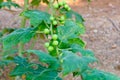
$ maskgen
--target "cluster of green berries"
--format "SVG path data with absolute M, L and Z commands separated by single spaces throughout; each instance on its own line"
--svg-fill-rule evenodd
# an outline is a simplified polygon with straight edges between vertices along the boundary
M 53 34 L 52 37 L 53 40 L 51 44 L 48 42 L 45 43 L 45 47 L 49 50 L 47 51 L 51 51 L 50 52 L 54 50 L 54 47 L 58 45 L 60 43 L 56 40 L 58 39 L 58 35 L 57 34 Z
M 61 16 L 57 19 L 53 16 L 50 17 L 50 19 L 52 23 L 54 26 L 58 24 L 58 19 L 63 25 L 65 21 L 65 16 L 63 15 Z
M 53 34 L 52 37 L 52 38 L 51 42 L 46 42 L 45 45 L 46 49 L 47 48 L 49 52 L 53 51 L 55 48 L 59 43 L 57 39 L 58 39 L 58 35 L 57 34 Z M 51 16 L 50 19 L 53 25 L 57 25 L 58 23 L 58 21 L 55 17 Z M 51 31 L 47 28 L 45 28 L 43 32 L 44 32 L 44 34 L 48 35 L 50 32 Z M 62 15 L 59 19 L 61 20 L 59 21 L 64 21 L 65 19 L 64 15 L 63 17 Z
M 54 4 L 54 8 L 57 9 L 62 7 L 66 9 L 68 11 L 70 11 L 72 9 L 69 7 L 70 6 L 65 3 L 67 2 L 59 2 L 56 4 Z
M 57 34 L 53 34 L 52 37 L 51 41 L 49 42 L 47 42 L 44 44 L 46 48 L 47 48 L 49 52 L 53 51 L 56 47 L 56 45 L 57 47 L 59 43 L 58 40 L 58 35 Z M 58 17 L 57 18 L 52 15 L 50 17 L 50 21 L 51 21 L 53 26 L 58 26 L 56 25 L 60 23 L 59 22 L 63 24 L 64 24 L 65 20 L 65 16 L 63 15 L 62 15 Z M 66 3 L 67 2 L 58 2 L 58 3 L 53 5 L 54 8 L 56 9 L 63 8 L 67 10 L 68 11 L 72 10 L 71 9 Z M 47 28 L 45 29 L 44 30 L 44 34 L 48 35 L 50 32 L 51 31 Z
M 57 25 L 58 23 L 54 16 L 50 16 L 50 20 L 51 20 L 53 25 Z

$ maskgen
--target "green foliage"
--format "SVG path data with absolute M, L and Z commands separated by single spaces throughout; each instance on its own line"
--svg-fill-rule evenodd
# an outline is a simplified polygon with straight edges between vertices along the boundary
M 70 39 L 68 40 L 69 44 L 78 44 L 80 47 L 78 49 L 82 47 L 83 48 L 85 48 L 86 44 L 82 39 L 78 38 L 72 38 L 74 39 Z
M 70 11 L 66 13 L 66 17 L 72 19 L 70 18 L 75 18 L 75 21 L 78 22 L 83 23 L 84 21 L 83 17 L 79 14 L 71 10 L 72 11 Z
M 42 0 L 32 0 L 31 5 L 34 6 L 39 6 L 39 5 L 41 1 Z
M 98 61 L 95 57 L 93 52 L 90 50 L 88 50 L 84 47 L 86 47 L 86 45 L 85 41 L 79 36 L 85 33 L 84 19 L 81 15 L 73 11 L 67 3 L 63 1 L 53 0 L 32 0 L 30 4 L 25 3 L 27 4 L 24 5 L 25 7 L 23 11 L 20 15 L 22 16 L 24 21 L 23 20 L 22 26 L 24 23 L 24 26 L 27 18 L 29 21 L 31 26 L 23 28 L 10 30 L 8 29 L 3 30 L 2 35 L 3 37 L 0 38 L 0 42 L 2 43 L 4 51 L 6 57 L 0 61 L 0 67 L 2 67 L 10 63 L 12 64 L 15 63 L 15 68 L 10 72 L 10 76 L 20 76 L 20 78 L 25 75 L 25 80 L 63 80 L 59 77 L 63 77 L 71 73 L 75 76 L 81 76 L 82 80 L 120 80 L 120 78 L 116 76 L 106 72 L 95 69 L 92 69 L 90 65 L 91 64 Z M 33 38 L 39 39 L 37 36 L 41 36 L 45 37 L 39 40 L 44 39 L 41 45 L 44 45 L 46 50 L 45 51 L 28 49 L 29 50 L 23 50 L 24 53 L 21 56 L 21 53 L 17 53 L 22 47 L 23 49 L 24 45 L 18 49 L 17 45 L 21 43 L 25 44 L 26 43 L 27 43 Z M 38 10 L 31 10 L 27 7 L 31 6 L 38 6 L 40 2 L 43 2 L 47 4 L 51 12 L 48 11 L 46 12 Z M 0 8 L 1 6 L 6 6 L 10 9 L 11 5 L 16 6 L 18 6 L 11 1 L 12 0 L 7 0 L 7 2 L 3 2 L 2 0 L 0 2 Z M 16 55 L 14 54 L 12 56 L 9 56 L 11 53 L 16 53 Z M 16 50 L 12 51 L 14 46 Z M 33 59 L 35 55 L 36 60 L 33 60 Z M 3 36 L 4 33 L 8 35 Z M 39 61 L 36 61 L 38 57 Z M 20 56 L 16 56 L 17 54 Z
M 35 28 L 22 28 L 24 29 L 20 29 L 16 30 L 13 32 L 1 38 L 2 44 L 3 42 L 3 47 L 4 49 L 8 49 L 16 45 L 20 42 L 25 43 L 29 41 L 30 41 L 30 40 L 35 34 Z
M 1 4 L 3 3 L 3 0 L 0 0 L 0 10 L 2 8 Z
M 23 16 L 24 16 L 30 19 L 30 22 L 32 26 L 37 26 L 43 22 L 41 21 L 45 21 L 46 23 L 50 23 L 49 17 L 51 16 L 48 14 L 48 13 L 37 10 L 29 10 L 24 12 L 20 15 Z
M 61 80 L 58 76 L 58 72 L 49 68 L 47 68 L 39 64 L 34 63 L 30 63 L 24 58 L 19 57 L 15 57 L 13 61 L 14 62 L 17 64 L 13 71 L 9 74 L 12 76 L 20 76 L 25 75 L 26 76 L 26 80 L 49 80 L 47 79 L 52 80 Z
M 0 68 L 5 68 L 3 67 L 7 65 L 12 62 L 9 60 L 1 60 L 0 63 Z
M 57 29 L 58 34 L 58 38 L 63 42 L 68 42 L 68 39 L 77 38 L 79 37 L 77 36 L 85 32 L 85 30 L 84 26 L 80 26 L 76 23 L 71 20 L 68 20 L 66 21 L 64 26 L 59 26 Z
M 72 44 L 70 47 L 72 48 L 72 52 L 79 52 L 83 55 L 81 56 L 87 56 L 94 57 L 94 53 L 90 50 L 86 50 L 79 45 L 77 44 Z
M 83 73 L 82 72 L 82 76 L 83 80 L 120 80 L 120 77 L 117 76 L 106 72 L 95 69 L 92 70 L 91 68 L 90 70 L 88 70 Z
M 0 3 L 4 2 L 2 1 L 4 0 L 0 0 Z
M 40 62 L 43 62 L 48 64 L 50 66 L 48 67 L 56 70 L 59 66 L 59 61 L 57 59 L 46 53 L 38 50 L 29 50 L 26 52 L 36 54 L 39 58 Z
M 2 34 L 4 33 L 0 32 L 0 38 L 4 35 Z
M 32 0 L 31 3 L 32 6 L 39 6 L 39 5 L 41 2 L 49 4 L 48 3 L 50 2 L 47 0 Z
M 2 2 L 4 1 L 2 0 L 0 2 L 0 8 L 5 7 L 9 8 L 10 10 L 12 6 L 16 8 L 20 8 L 21 7 L 17 4 L 13 2 L 11 1 L 13 0 L 7 0 L 6 2 Z
M 90 63 L 92 63 L 96 61 L 97 60 L 91 57 L 81 57 L 69 51 L 64 51 L 62 52 L 63 54 L 61 57 L 62 63 L 63 73 L 64 75 L 68 74 L 72 72 L 82 72 L 86 70 L 86 68 L 87 70 L 89 66 L 87 65 Z

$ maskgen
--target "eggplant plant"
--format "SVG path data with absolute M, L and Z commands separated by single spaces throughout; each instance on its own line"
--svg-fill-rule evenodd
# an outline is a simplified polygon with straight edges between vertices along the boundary
M 15 47 L 16 51 L 12 55 L 8 53 L 3 55 L 2 56 L 0 63 L 1 66 L 6 65 L 14 64 L 15 65 L 13 69 L 11 70 L 10 75 L 10 76 L 15 77 L 19 76 L 22 80 L 63 80 L 66 75 L 72 74 L 74 78 L 76 76 L 80 76 L 81 80 L 120 80 L 120 78 L 117 76 L 110 73 L 99 70 L 90 66 L 91 65 L 98 62 L 98 61 L 94 54 L 91 50 L 86 49 L 86 44 L 84 40 L 83 41 L 81 37 L 85 32 L 85 28 L 84 21 L 85 21 L 81 15 L 71 9 L 71 7 L 67 4 L 65 0 L 61 1 L 57 0 L 32 0 L 31 2 L 28 0 L 24 0 L 24 6 L 23 11 L 19 14 L 22 18 L 21 24 L 20 28 L 17 29 L 9 34 L 4 36 L 0 38 L 0 42 L 2 43 L 4 51 L 8 50 L 12 51 Z M 43 41 L 44 49 L 46 50 L 25 49 L 24 45 L 32 40 L 33 39 L 41 40 Z M 40 10 L 36 10 L 30 9 L 30 6 L 41 6 L 40 4 L 41 2 L 46 4 L 47 10 L 42 11 Z M 26 25 L 26 21 L 27 19 L 30 23 L 29 27 L 27 26 Z M 44 36 L 39 38 L 34 38 L 37 36 Z M 37 44 L 42 45 L 41 43 L 37 43 Z M 32 60 L 35 59 L 36 61 Z

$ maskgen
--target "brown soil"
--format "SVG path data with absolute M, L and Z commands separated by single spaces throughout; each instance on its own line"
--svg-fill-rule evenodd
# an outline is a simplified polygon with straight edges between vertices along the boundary
M 103 0 L 105 1 L 98 0 L 94 0 L 90 3 L 88 3 L 85 1 L 80 2 L 74 6 L 72 5 L 75 5 L 71 3 L 73 10 L 74 10 L 80 13 L 85 19 L 86 30 L 86 34 L 82 36 L 83 38 L 87 43 L 87 47 L 88 49 L 92 49 L 95 53 L 96 56 L 99 60 L 99 65 L 96 67 L 99 69 L 113 73 L 119 76 L 120 76 L 120 0 Z M 12 12 L 3 10 L 0 10 L 0 29 L 2 29 L 4 27 L 18 27 L 20 22 L 20 20 L 18 14 L 16 14 L 20 11 L 16 12 Z M 66 80 L 81 80 L 78 78 L 74 79 L 70 77 L 65 79 Z M 79 3 L 85 5 L 79 5 Z

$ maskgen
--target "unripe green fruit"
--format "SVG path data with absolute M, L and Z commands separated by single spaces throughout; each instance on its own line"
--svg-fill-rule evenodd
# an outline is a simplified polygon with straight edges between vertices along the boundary
M 70 7 L 66 10 L 70 11 L 72 9 Z
M 69 7 L 66 3 L 64 6 L 65 9 L 68 9 Z
M 49 29 L 44 29 L 44 33 L 47 34 L 49 34 L 50 30 L 49 32 Z
M 58 56 L 62 57 L 63 53 L 62 53 Z
M 54 49 L 54 47 L 53 46 L 49 46 L 48 49 L 48 51 L 53 51 Z
M 58 44 L 58 41 L 53 41 L 52 45 L 53 44 L 55 46 L 59 45 Z
M 65 1 L 61 2 L 64 4 L 62 5 L 66 5 L 66 2 Z
M 63 6 L 64 4 L 64 2 L 59 2 L 59 4 L 58 2 L 59 6 Z
M 57 25 L 57 21 L 53 21 L 53 25 Z
M 61 24 L 65 24 L 65 21 L 61 21 Z
M 56 9 L 60 7 L 59 6 L 58 4 L 54 4 L 54 8 Z
M 63 63 L 63 59 L 59 61 L 61 62 L 62 63 Z
M 53 41 L 54 40 L 58 39 L 58 35 L 56 34 L 55 33 L 52 37 Z
M 62 15 L 60 18 L 61 21 L 64 21 L 65 19 L 64 15 L 63 17 Z
M 52 15 L 50 18 L 51 22 L 52 21 L 55 19 Z
M 45 47 L 49 47 L 50 43 L 49 45 L 49 42 L 46 42 L 45 45 Z

